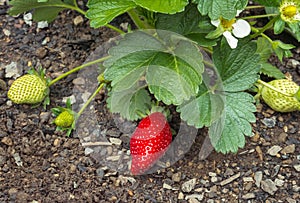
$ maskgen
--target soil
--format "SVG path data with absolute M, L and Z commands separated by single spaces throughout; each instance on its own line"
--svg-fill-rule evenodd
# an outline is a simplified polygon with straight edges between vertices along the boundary
M 139 176 L 133 176 L 126 172 L 126 152 L 120 164 L 114 165 L 104 159 L 129 147 L 129 138 L 136 124 L 122 120 L 116 115 L 110 115 L 105 104 L 106 94 L 103 90 L 97 96 L 90 111 L 95 118 L 94 123 L 82 122 L 78 132 L 73 133 L 71 137 L 66 137 L 65 133 L 55 130 L 54 117 L 50 110 L 53 106 L 64 105 L 62 98 L 74 95 L 77 102 L 73 108 L 79 107 L 83 100 L 82 95 L 92 82 L 86 84 L 77 79 L 85 73 L 74 74 L 60 81 L 51 88 L 51 104 L 46 110 L 41 106 L 34 108 L 28 105 L 14 105 L 7 98 L 7 90 L 14 80 L 14 76 L 7 76 L 8 65 L 14 66 L 18 71 L 15 76 L 23 75 L 28 71 L 30 66 L 36 67 L 41 66 L 47 70 L 47 76 L 52 79 L 92 58 L 95 53 L 104 53 L 106 49 L 96 50 L 118 34 L 106 28 L 93 29 L 89 27 L 89 21 L 84 19 L 78 25 L 72 20 L 80 15 L 71 11 L 64 11 L 47 28 L 38 28 L 36 23 L 26 24 L 22 15 L 15 17 L 7 15 L 8 6 L 0 2 L 0 140 L 0 202 L 150 202 L 257 202 L 284 202 L 293 203 L 300 202 L 300 112 L 284 113 L 275 112 L 262 103 L 257 106 L 257 120 L 253 127 L 253 137 L 247 138 L 245 147 L 236 154 L 225 155 L 212 151 L 206 159 L 201 159 L 198 155 L 206 135 L 206 129 L 200 129 L 190 150 L 188 146 L 176 162 L 151 174 Z M 292 58 L 285 58 L 282 63 L 274 56 L 269 60 L 300 85 L 299 67 L 300 49 L 295 47 Z M 87 144 L 104 141 L 93 135 L 94 125 L 99 125 L 100 133 L 123 143 L 114 148 L 91 146 Z M 128 17 L 122 16 L 112 23 L 117 26 L 128 22 Z M 122 166 L 125 170 L 113 170 Z

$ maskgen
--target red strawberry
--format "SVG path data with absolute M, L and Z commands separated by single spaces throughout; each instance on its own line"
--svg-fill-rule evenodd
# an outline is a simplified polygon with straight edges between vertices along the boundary
M 163 114 L 159 112 L 155 112 L 144 118 L 140 122 L 132 136 L 130 142 L 130 152 L 132 157 L 131 170 L 132 174 L 137 175 L 142 174 L 150 168 L 164 153 L 167 149 L 172 140 L 172 135 L 169 124 Z

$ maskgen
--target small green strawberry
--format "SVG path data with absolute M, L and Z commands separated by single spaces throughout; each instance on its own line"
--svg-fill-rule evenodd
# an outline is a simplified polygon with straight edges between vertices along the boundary
M 265 102 L 267 104 L 274 110 L 280 112 L 290 112 L 300 110 L 300 103 L 298 99 L 295 97 L 298 95 L 296 95 L 299 90 L 299 86 L 294 82 L 287 79 L 278 79 L 268 82 L 267 84 L 273 87 L 279 91 L 272 90 L 271 88 L 264 85 L 261 89 L 260 92 L 262 98 Z M 287 96 L 287 95 L 291 95 L 292 96 Z
M 36 75 L 26 74 L 15 80 L 11 86 L 7 94 L 9 99 L 13 102 L 17 104 L 34 104 L 41 103 L 49 93 L 49 89 L 47 85 L 45 80 L 44 80 L 40 77 Z
M 57 116 L 54 122 L 57 126 L 63 128 L 67 128 L 71 127 L 75 119 L 74 115 L 69 111 L 65 110 L 67 111 L 64 111 Z

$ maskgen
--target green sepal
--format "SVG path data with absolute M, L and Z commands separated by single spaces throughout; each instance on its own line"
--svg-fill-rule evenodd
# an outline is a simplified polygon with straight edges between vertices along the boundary
M 280 18 L 279 18 L 275 21 L 274 26 L 274 34 L 278 34 L 282 33 L 285 27 L 285 21 L 284 21 Z

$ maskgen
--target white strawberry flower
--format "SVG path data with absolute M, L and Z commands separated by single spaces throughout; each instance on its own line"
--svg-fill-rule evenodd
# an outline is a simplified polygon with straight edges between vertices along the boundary
M 238 39 L 236 38 L 243 38 L 249 35 L 251 31 L 251 27 L 249 23 L 245 20 L 241 19 L 236 20 L 235 18 L 230 20 L 227 20 L 221 17 L 220 19 L 211 21 L 212 24 L 217 27 L 221 26 L 221 30 L 223 31 L 223 35 L 226 39 L 229 45 L 232 49 L 236 48 L 238 43 Z M 240 11 L 238 11 L 237 15 L 239 15 Z

